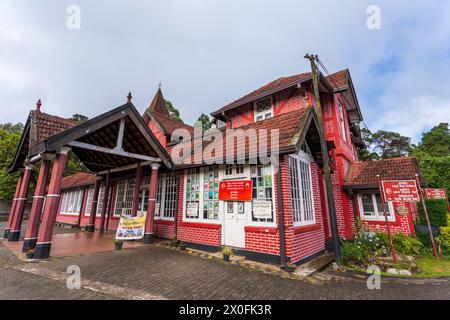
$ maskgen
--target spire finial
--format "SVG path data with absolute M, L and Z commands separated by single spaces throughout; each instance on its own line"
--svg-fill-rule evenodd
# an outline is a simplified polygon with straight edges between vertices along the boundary
M 162 84 L 160 80 L 159 85 L 159 89 L 161 89 Z
M 40 108 L 42 104 L 41 102 L 41 98 L 40 100 L 39 98 L 36 104 L 36 111 L 40 112 Z
M 131 90 L 128 94 L 127 98 L 127 102 L 130 103 L 131 103 L 132 97 Z

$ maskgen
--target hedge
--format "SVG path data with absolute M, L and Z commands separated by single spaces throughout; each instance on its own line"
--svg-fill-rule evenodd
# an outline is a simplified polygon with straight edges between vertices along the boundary
M 448 213 L 447 203 L 446 200 L 440 199 L 426 199 L 425 202 L 427 208 L 430 221 L 431 225 L 439 227 L 448 225 L 447 215 Z M 420 203 L 418 207 L 419 220 L 420 224 L 426 224 L 426 221 L 424 213 L 422 204 Z

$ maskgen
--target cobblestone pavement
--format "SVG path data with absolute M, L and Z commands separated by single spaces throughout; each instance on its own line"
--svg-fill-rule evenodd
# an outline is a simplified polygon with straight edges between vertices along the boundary
M 12 256 L 4 246 L 0 243 L 0 256 L 2 260 L 0 266 L 0 299 L 9 298 L 19 299 L 28 298 L 102 299 L 123 297 L 128 298 L 202 299 L 382 299 L 450 299 L 450 279 L 411 279 L 383 278 L 381 290 L 367 290 L 365 277 L 348 274 L 336 277 L 325 273 L 316 274 L 315 279 L 326 279 L 315 282 L 288 279 L 235 265 L 207 259 L 162 247 L 152 246 L 65 258 L 52 259 L 37 263 L 29 263 L 19 262 L 16 257 Z M 83 282 L 81 290 L 66 290 L 65 281 L 54 280 L 52 274 L 62 275 L 70 265 L 79 265 Z M 20 271 L 27 268 L 35 270 L 31 273 Z

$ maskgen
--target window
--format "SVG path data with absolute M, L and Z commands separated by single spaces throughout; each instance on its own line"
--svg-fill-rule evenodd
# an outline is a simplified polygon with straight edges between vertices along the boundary
M 169 219 L 173 219 L 176 213 L 175 211 L 176 207 L 177 195 L 177 179 L 173 173 L 168 173 L 164 174 L 158 174 L 158 183 L 156 192 L 156 196 L 155 217 L 160 217 Z
M 93 199 L 94 187 L 90 187 L 88 191 L 87 202 L 86 201 L 86 206 L 84 215 L 87 216 L 89 216 L 91 211 L 92 203 Z
M 186 171 L 185 211 L 185 217 L 188 219 L 195 219 L 198 221 L 202 220 L 206 221 L 217 220 L 219 219 L 219 170 L 218 166 L 203 167 L 205 168 L 190 169 Z
M 252 195 L 253 199 L 252 204 L 252 222 L 262 222 L 271 223 L 275 221 L 273 216 L 274 212 L 273 201 L 273 181 L 271 165 L 252 165 L 250 168 L 252 184 L 253 186 Z M 271 217 L 262 219 L 255 216 L 254 206 L 256 201 L 260 203 L 265 202 L 270 203 L 271 211 Z
M 90 187 L 92 188 L 89 188 L 88 195 L 85 212 L 84 216 L 90 216 L 92 205 L 94 193 L 94 187 Z M 98 198 L 96 216 L 101 216 L 102 200 L 103 202 L 104 192 L 104 186 L 101 186 L 99 190 L 99 194 Z M 106 208 L 109 209 L 109 208 L 110 207 Z
M 315 218 L 313 198 L 312 188 L 311 169 L 310 163 L 313 161 L 307 153 L 301 152 L 300 154 L 289 158 L 290 164 L 291 190 L 293 219 L 295 225 L 307 225 L 315 223 Z
M 244 165 L 242 164 L 237 164 L 236 167 L 236 174 L 243 174 L 244 172 Z
M 255 102 L 254 111 L 254 121 L 260 121 L 273 117 L 272 98 L 270 97 L 266 97 L 268 98 L 261 99 Z
M 83 195 L 83 191 L 81 190 L 73 190 L 75 191 L 64 192 L 63 194 L 63 198 L 61 206 L 61 210 L 60 213 L 64 215 L 78 215 L 80 212 L 82 199 Z
M 380 193 L 359 193 L 358 198 L 359 207 L 361 214 L 361 219 L 365 220 L 385 221 L 383 206 L 381 198 Z M 393 210 L 392 203 L 385 202 L 386 212 L 390 221 L 396 220 L 393 214 Z
M 227 164 L 225 167 L 225 175 L 232 175 L 233 173 L 233 165 L 231 164 Z
M 339 120 L 340 124 L 341 134 L 344 141 L 347 142 L 347 135 L 346 131 L 344 115 L 343 108 L 342 104 L 339 101 L 338 103 Z
M 131 215 L 131 212 L 133 199 L 135 180 L 135 178 L 131 178 L 133 179 L 122 180 L 118 182 L 116 196 L 116 201 L 114 213 L 114 216 L 120 217 L 122 215 Z M 99 199 L 100 201 L 100 196 Z

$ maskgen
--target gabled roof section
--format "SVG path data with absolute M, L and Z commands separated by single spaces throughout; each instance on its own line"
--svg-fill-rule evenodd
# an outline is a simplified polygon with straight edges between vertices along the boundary
M 159 142 L 148 127 L 131 102 L 125 104 L 112 110 L 59 133 L 51 136 L 30 149 L 30 155 L 36 155 L 43 152 L 55 152 L 59 148 L 67 145 L 71 147 L 73 152 L 88 169 L 93 172 L 101 172 L 110 168 L 127 166 L 150 159 L 148 161 L 155 161 L 159 158 L 168 168 L 172 168 L 172 163 L 166 152 Z M 121 126 L 123 131 L 123 138 L 119 148 L 118 141 L 119 133 L 121 132 Z
M 176 129 L 184 129 L 188 130 L 192 135 L 194 130 L 193 126 L 188 125 L 164 115 L 154 112 L 150 112 L 151 116 L 157 121 L 160 126 L 164 131 L 166 135 L 170 136 Z
M 219 115 L 223 112 L 230 110 L 245 104 L 287 88 L 288 88 L 297 84 L 304 81 L 311 80 L 311 73 L 308 72 L 286 77 L 282 77 L 275 80 L 242 97 L 227 105 L 212 113 L 211 114 L 213 117 Z
M 259 137 L 261 130 L 267 131 L 267 150 L 270 151 L 272 135 L 271 129 L 279 129 L 279 150 L 280 154 L 286 154 L 298 152 L 306 140 L 316 160 L 321 158 L 320 147 L 320 137 L 318 133 L 316 118 L 314 110 L 310 107 L 305 109 L 297 110 L 268 119 L 243 126 L 234 130 L 244 130 L 253 129 Z M 256 156 L 257 152 L 258 141 L 254 141 L 246 138 L 245 143 L 239 144 L 238 140 L 233 140 L 234 157 L 240 153 L 244 154 L 246 159 Z M 185 141 L 175 145 L 170 145 L 167 149 L 168 153 L 171 154 L 187 144 L 189 145 L 192 151 L 198 143 L 198 139 L 193 141 Z M 223 142 L 222 160 L 225 160 L 227 155 L 231 153 L 226 149 L 227 145 L 226 140 L 226 130 L 219 130 L 222 136 Z M 214 138 L 209 141 L 205 141 L 201 142 L 202 150 L 201 154 L 212 143 L 214 143 Z M 213 151 L 211 158 L 203 159 L 203 163 L 215 160 L 222 155 L 217 155 Z M 194 164 L 193 154 L 190 159 L 190 163 Z M 179 167 L 188 167 L 193 165 L 179 165 Z
M 372 161 L 356 162 L 350 165 L 345 181 L 345 187 L 357 189 L 360 188 L 377 188 L 378 184 L 377 175 L 380 175 L 381 180 L 408 180 L 415 179 L 415 174 L 418 173 L 421 184 L 425 184 L 425 179 L 416 158 L 412 157 L 401 157 L 399 158 L 392 158 Z
M 38 101 L 37 108 L 34 110 L 30 111 L 29 115 L 25 124 L 21 139 L 12 162 L 8 168 L 8 172 L 15 172 L 21 167 L 22 167 L 25 160 L 29 155 L 30 148 L 43 141 L 50 136 L 59 133 L 78 124 L 78 121 L 72 119 L 68 119 L 44 113 L 40 111 L 40 101 Z

